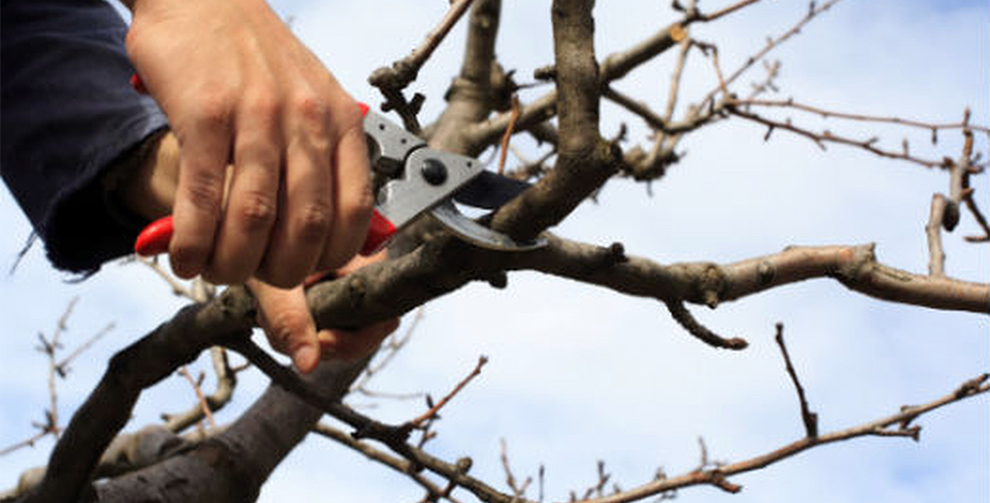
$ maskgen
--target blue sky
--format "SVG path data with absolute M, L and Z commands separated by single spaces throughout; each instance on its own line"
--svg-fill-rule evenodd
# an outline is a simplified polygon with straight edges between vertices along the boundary
M 595 461 L 604 459 L 615 480 L 626 488 L 647 481 L 661 464 L 670 475 L 691 470 L 698 462 L 697 438 L 703 435 L 712 458 L 734 461 L 765 452 L 802 435 L 796 400 L 773 341 L 773 323 L 784 321 L 790 351 L 824 431 L 851 426 L 942 395 L 990 366 L 987 317 L 891 305 L 851 293 L 831 280 L 792 285 L 710 310 L 694 306 L 693 313 L 714 329 L 748 338 L 752 347 L 739 355 L 711 350 L 684 335 L 657 302 L 620 297 L 605 290 L 532 273 L 514 273 L 506 291 L 475 284 L 427 305 L 411 345 L 375 383 L 376 390 L 443 392 L 470 370 L 481 353 L 491 358 L 483 373 L 446 411 L 432 451 L 449 459 L 472 455 L 476 474 L 500 485 L 499 440 L 507 440 L 517 476 L 533 475 L 541 463 L 547 467 L 547 497 L 560 500 L 595 481 Z M 595 243 L 624 242 L 628 253 L 666 262 L 701 260 L 733 261 L 778 251 L 786 246 L 875 242 L 882 262 L 918 273 L 928 266 L 924 229 L 932 192 L 948 190 L 945 174 L 833 146 L 824 154 L 807 141 L 778 132 L 765 144 L 761 128 L 732 120 L 692 136 L 681 146 L 688 154 L 647 196 L 644 186 L 611 181 L 595 204 L 584 204 L 555 233 Z M 939 122 L 955 122 L 969 106 L 977 123 L 988 124 L 988 15 L 986 2 L 874 1 L 846 0 L 773 55 L 782 61 L 781 96 L 837 109 Z M 49 333 L 70 298 L 81 297 L 65 338 L 71 345 L 113 321 L 118 326 L 79 362 L 58 395 L 64 418 L 100 377 L 107 356 L 172 314 L 182 303 L 146 268 L 110 264 L 98 276 L 77 285 L 51 269 L 36 246 L 13 275 L 0 280 L 0 446 L 25 438 L 47 403 L 45 360 L 32 350 L 38 330 Z M 760 472 L 733 478 L 746 489 L 732 496 L 708 488 L 688 489 L 679 497 L 704 502 L 988 501 L 990 421 L 985 397 L 925 417 L 921 443 L 878 437 L 814 450 Z M 447 2 L 308 2 L 275 2 L 278 12 L 294 17 L 294 29 L 357 98 L 377 104 L 379 97 L 364 81 L 369 72 L 406 54 L 442 15 Z M 261 501 L 413 501 L 422 496 L 413 484 L 315 436 L 294 452 L 264 489 Z M 804 14 L 808 2 L 766 2 L 717 25 L 696 28 L 694 36 L 719 44 L 722 67 L 733 68 Z M 523 79 L 551 59 L 548 2 L 505 1 L 498 54 Z M 599 57 L 632 44 L 673 19 L 663 3 L 627 1 L 598 2 L 596 44 Z M 424 68 L 413 88 L 427 95 L 426 118 L 440 110 L 443 91 L 457 70 L 464 32 L 459 28 Z M 955 233 L 945 237 L 950 276 L 986 281 L 990 264 L 988 248 L 964 244 L 960 236 L 977 232 L 968 215 Z M 159 413 L 185 409 L 193 397 L 178 376 L 142 396 L 130 428 L 155 421 Z M 6 191 L 0 193 L 0 268 L 6 271 L 30 230 Z M 617 87 L 659 107 L 666 96 L 670 56 L 633 73 Z M 47 439 L 34 448 L 0 458 L 0 487 L 9 487 L 23 468 L 43 463 L 52 444 Z M 684 101 L 704 94 L 715 83 L 709 62 L 697 57 L 686 75 Z M 958 156 L 959 135 L 944 132 L 935 151 L 924 131 L 908 133 L 913 152 Z M 632 143 L 645 141 L 645 127 L 606 103 L 602 133 L 612 135 L 627 120 Z M 387 420 L 402 421 L 422 412 L 420 402 L 384 403 L 372 412 Z M 263 377 L 247 372 L 231 410 L 242 410 L 265 385 Z M 904 131 L 881 128 L 883 144 L 898 149 Z M 980 202 L 987 208 L 985 177 L 976 185 Z M 840 130 L 839 124 L 807 118 L 808 124 Z

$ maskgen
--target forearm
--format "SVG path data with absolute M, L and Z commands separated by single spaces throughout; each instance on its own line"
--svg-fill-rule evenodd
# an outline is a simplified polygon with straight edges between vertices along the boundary
M 2 150 L 0 164 L 3 178 L 46 245 L 49 258 L 59 268 L 80 272 L 96 270 L 102 262 L 128 253 L 135 233 L 140 230 L 140 217 L 131 221 L 117 218 L 107 201 L 104 186 L 106 174 L 134 151 L 147 138 L 167 125 L 165 117 L 150 98 L 137 95 L 129 86 L 128 77 L 134 72 L 122 47 L 127 27 L 113 8 L 102 2 L 74 2 L 66 0 L 30 0 L 4 2 L 2 38 Z

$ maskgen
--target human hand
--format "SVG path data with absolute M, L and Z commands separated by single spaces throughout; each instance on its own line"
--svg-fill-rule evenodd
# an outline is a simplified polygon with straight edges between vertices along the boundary
M 246 283 L 256 297 L 259 313 L 258 320 L 274 349 L 291 357 L 296 367 L 302 372 L 311 372 L 321 360 L 332 359 L 350 360 L 366 356 L 375 350 L 383 339 L 397 328 L 399 322 L 397 318 L 377 323 L 352 331 L 338 329 L 317 331 L 301 285 L 288 289 L 279 288 L 250 277 Z M 154 220 L 169 213 L 176 193 L 179 161 L 179 147 L 175 136 L 169 132 L 153 140 L 147 155 L 127 178 L 127 182 L 116 196 L 130 210 L 148 220 Z M 343 276 L 369 263 L 384 260 L 384 251 L 370 257 L 357 256 L 335 272 Z
M 128 52 L 148 91 L 165 111 L 179 144 L 178 174 L 172 210 L 175 228 L 169 251 L 173 272 L 185 279 L 200 274 L 210 282 L 225 284 L 243 282 L 253 276 L 273 286 L 288 288 L 299 285 L 310 272 L 339 268 L 358 251 L 366 234 L 372 201 L 367 154 L 359 108 L 321 63 L 294 36 L 263 0 L 134 0 L 128 3 L 134 17 L 126 40 Z
M 246 284 L 255 295 L 259 308 L 258 322 L 265 331 L 271 345 L 276 350 L 291 357 L 295 366 L 300 372 L 309 373 L 316 367 L 320 360 L 336 359 L 353 360 L 369 355 L 377 349 L 382 340 L 398 327 L 399 319 L 395 318 L 372 324 L 356 330 L 326 329 L 317 331 L 306 301 L 303 287 L 299 286 L 292 289 L 280 289 L 254 279 L 249 279 Z M 372 257 L 357 257 L 336 272 L 339 276 L 345 275 L 369 263 L 384 259 L 384 251 Z

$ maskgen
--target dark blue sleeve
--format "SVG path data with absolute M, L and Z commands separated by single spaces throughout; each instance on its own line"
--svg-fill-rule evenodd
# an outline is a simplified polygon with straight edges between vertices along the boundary
M 133 91 L 128 80 L 133 71 L 123 46 L 127 26 L 115 9 L 102 0 L 3 0 L 0 35 L 0 174 L 44 242 L 49 259 L 58 268 L 76 272 L 93 272 L 105 261 L 128 253 L 141 223 L 122 215 L 109 204 L 102 180 L 109 168 L 135 150 L 150 135 L 166 127 L 166 118 L 152 100 Z

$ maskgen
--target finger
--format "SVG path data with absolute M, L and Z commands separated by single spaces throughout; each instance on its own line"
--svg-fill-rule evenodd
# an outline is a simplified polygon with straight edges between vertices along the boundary
M 308 373 L 315 369 L 320 359 L 320 347 L 314 321 L 306 303 L 303 288 L 281 289 L 252 278 L 246 283 L 255 295 L 259 310 L 259 321 L 265 331 L 270 343 L 275 350 L 291 357 L 296 368 L 303 373 Z
M 365 137 L 360 121 L 360 116 L 355 105 L 353 109 L 356 117 L 349 118 L 353 123 L 345 130 L 335 149 L 333 163 L 335 184 L 336 208 L 332 227 L 318 263 L 319 269 L 334 269 L 347 263 L 361 248 L 367 235 L 373 201 L 369 163 Z
M 284 177 L 284 196 L 273 234 L 259 273 L 261 277 L 275 285 L 283 287 L 298 284 L 313 270 L 320 255 L 334 219 L 333 180 L 330 168 L 331 141 L 332 135 L 326 105 L 320 100 L 311 96 L 298 102 L 286 135 L 286 165 Z
M 243 282 L 257 270 L 266 250 L 268 241 L 276 220 L 281 163 L 279 132 L 271 113 L 266 113 L 265 105 L 257 105 L 238 121 L 237 143 L 235 149 L 232 176 L 223 219 L 220 225 L 213 253 L 205 277 L 213 283 L 229 284 Z
M 180 158 L 178 183 L 173 211 L 175 230 L 169 248 L 172 269 L 180 278 L 191 278 L 202 272 L 208 262 L 212 250 L 221 210 L 226 166 L 230 155 L 232 133 L 229 116 L 220 104 L 199 117 L 189 128 L 177 133 L 180 146 Z
M 398 318 L 393 318 L 364 327 L 355 331 L 337 330 L 321 330 L 318 334 L 321 350 L 324 359 L 334 359 L 347 361 L 359 359 L 372 354 L 386 337 L 397 329 L 400 323 Z
M 348 262 L 335 271 L 337 276 L 340 277 L 350 274 L 365 266 L 386 260 L 387 256 L 387 250 L 383 249 L 371 255 L 366 256 L 360 255 L 356 255 Z

